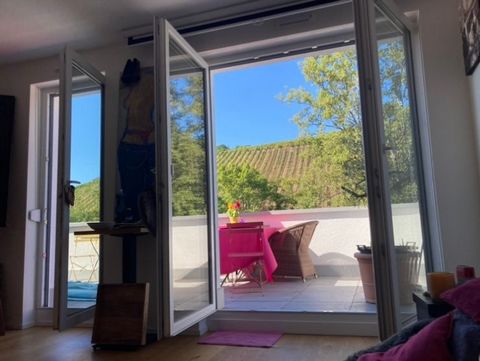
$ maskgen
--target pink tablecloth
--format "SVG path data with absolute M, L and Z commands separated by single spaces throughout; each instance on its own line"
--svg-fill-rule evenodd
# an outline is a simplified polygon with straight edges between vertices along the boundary
M 227 274 L 246 267 L 260 258 L 258 257 L 237 257 L 233 260 L 227 255 L 233 251 L 236 252 L 242 251 L 247 252 L 261 251 L 257 247 L 256 238 L 251 235 L 243 233 L 239 233 L 234 235 L 236 243 L 235 250 L 231 250 L 228 241 L 228 229 L 224 226 L 219 227 L 220 253 L 220 266 L 221 274 Z M 269 237 L 280 228 L 273 227 L 264 227 L 263 248 L 263 255 L 262 259 L 264 263 L 267 281 L 272 282 L 272 275 L 278 266 L 278 264 L 268 241 Z

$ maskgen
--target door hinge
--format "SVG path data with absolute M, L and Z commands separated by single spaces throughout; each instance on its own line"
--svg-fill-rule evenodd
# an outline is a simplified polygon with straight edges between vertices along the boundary
M 45 208 L 43 209 L 42 220 L 45 225 L 49 224 L 48 223 L 48 212 L 47 208 Z

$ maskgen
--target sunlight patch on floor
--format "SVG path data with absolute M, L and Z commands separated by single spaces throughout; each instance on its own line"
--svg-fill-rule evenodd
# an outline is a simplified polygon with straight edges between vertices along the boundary
M 359 285 L 359 281 L 357 280 L 337 280 L 334 285 L 334 286 L 339 287 L 344 287 L 348 286 L 352 287 L 356 287 Z
M 357 279 L 332 277 L 320 277 L 316 279 L 311 279 L 304 282 L 300 279 L 277 279 L 271 283 L 267 283 L 260 287 L 254 282 L 240 285 L 225 284 L 223 288 L 225 303 L 224 310 L 249 311 L 261 311 L 310 312 L 333 312 L 376 313 L 376 305 L 367 303 L 364 297 L 361 281 Z

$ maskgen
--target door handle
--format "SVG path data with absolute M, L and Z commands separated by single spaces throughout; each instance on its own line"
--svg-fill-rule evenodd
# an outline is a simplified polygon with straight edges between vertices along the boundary
M 30 221 L 40 223 L 42 220 L 42 213 L 41 215 L 42 210 L 40 209 L 33 209 L 28 212 L 28 218 Z

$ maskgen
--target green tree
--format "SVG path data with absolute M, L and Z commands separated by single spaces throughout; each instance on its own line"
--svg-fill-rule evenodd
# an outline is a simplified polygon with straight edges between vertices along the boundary
M 217 152 L 219 152 L 229 150 L 228 146 L 224 145 L 226 144 L 220 144 L 222 145 L 218 145 L 217 148 Z
M 302 88 L 292 89 L 285 95 L 281 96 L 281 100 L 302 105 L 302 109 L 294 116 L 293 120 L 300 128 L 304 137 L 311 138 L 313 146 L 309 148 L 307 156 L 312 159 L 310 168 L 298 183 L 296 195 L 298 206 L 308 208 L 365 204 L 365 184 L 360 107 L 356 57 L 354 51 L 348 50 L 324 55 L 308 57 L 301 63 L 301 69 L 305 79 L 313 90 Z
M 170 112 L 172 148 L 173 177 L 173 212 L 174 216 L 197 215 L 206 214 L 207 180 L 207 168 L 205 148 L 205 125 L 204 104 L 203 73 L 193 73 L 174 78 L 170 84 Z
M 226 213 L 227 204 L 240 199 L 243 212 L 251 212 L 278 209 L 284 209 L 291 206 L 293 200 L 279 193 L 277 185 L 270 182 L 256 170 L 247 165 L 237 165 L 232 164 L 219 167 L 218 172 L 218 205 L 219 213 Z
M 410 96 L 408 87 L 407 70 L 403 41 L 401 38 L 379 44 L 379 62 L 383 103 L 383 110 L 385 134 L 385 143 L 388 147 L 387 158 L 389 170 L 391 198 L 393 203 L 405 203 L 418 201 L 417 176 L 411 118 Z
M 308 156 L 312 158 L 311 168 L 298 183 L 296 193 L 299 207 L 315 207 L 357 205 L 366 204 L 366 190 L 362 128 L 356 56 L 354 50 L 343 50 L 330 54 L 308 57 L 301 63 L 301 70 L 305 79 L 313 90 L 302 88 L 290 89 L 286 95 L 279 96 L 283 102 L 300 104 L 303 108 L 292 118 L 300 128 L 304 137 L 312 138 L 314 146 L 310 148 Z M 402 42 L 397 40 L 383 42 L 379 47 L 381 82 L 383 101 L 385 136 L 391 150 L 387 155 L 390 173 L 390 185 L 393 202 L 410 202 L 416 199 L 415 173 L 412 164 L 413 145 L 411 133 L 410 114 L 405 61 Z M 288 181 L 284 187 L 288 189 Z

